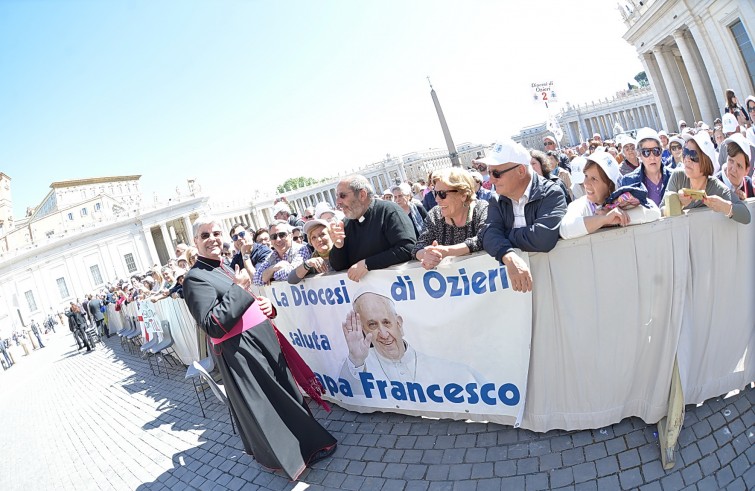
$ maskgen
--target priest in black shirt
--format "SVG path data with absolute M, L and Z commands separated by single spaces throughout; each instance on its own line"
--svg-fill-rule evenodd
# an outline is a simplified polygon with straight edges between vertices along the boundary
M 348 278 L 357 282 L 371 270 L 384 268 L 411 260 L 411 252 L 416 240 L 413 226 L 409 217 L 396 203 L 375 199 L 373 187 L 365 177 L 360 175 L 345 177 L 337 186 L 337 204 L 346 217 L 345 221 L 331 223 L 330 230 L 334 245 L 329 257 L 331 265 L 336 272 L 348 269 Z
M 197 324 L 211 338 L 213 354 L 220 372 L 245 450 L 265 467 L 283 471 L 288 478 L 296 480 L 306 466 L 329 456 L 336 450 L 336 440 L 313 417 L 297 386 L 301 386 L 311 397 L 325 406 L 320 397 L 322 389 L 312 372 L 295 350 L 269 320 L 275 316 L 275 310 L 268 299 L 250 294 L 251 280 L 246 270 L 237 266 L 233 272 L 221 263 L 223 233 L 218 220 L 201 216 L 194 224 L 194 239 L 198 252 L 197 262 L 185 276 L 183 288 L 186 303 Z

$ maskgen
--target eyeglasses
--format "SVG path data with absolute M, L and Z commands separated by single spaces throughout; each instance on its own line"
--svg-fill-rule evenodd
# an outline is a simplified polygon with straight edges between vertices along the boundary
M 640 152 L 642 156 L 646 158 L 651 156 L 651 154 L 656 157 L 659 157 L 662 153 L 662 151 L 660 147 L 654 147 L 650 148 L 642 148 Z
M 458 190 L 436 190 L 432 192 L 435 198 L 445 199 L 444 200 L 448 197 L 448 193 L 457 193 L 460 191 Z
M 680 145 L 672 145 L 669 147 L 671 151 L 678 151 L 682 150 L 682 146 Z
M 280 232 L 271 234 L 270 235 L 271 240 L 279 240 L 284 239 L 290 234 L 287 232 Z
M 689 149 L 685 147 L 683 151 L 683 157 L 685 158 L 689 157 L 692 162 L 699 163 L 700 161 L 699 155 L 697 151 L 690 149 Z
M 300 235 L 298 236 L 293 236 L 293 240 L 299 242 L 303 241 L 303 237 Z
M 244 230 L 240 231 L 236 234 L 232 235 L 233 242 L 239 240 L 239 238 L 244 238 L 246 234 L 246 231 L 242 231 Z
M 301 218 L 305 219 L 310 220 L 308 219 L 313 219 L 314 217 L 314 215 L 305 215 Z
M 517 168 L 518 166 L 523 164 L 521 164 L 514 165 L 516 166 L 501 171 L 497 170 L 491 170 L 490 172 L 491 176 L 497 179 L 499 179 L 506 173 Z
M 222 237 L 222 232 L 220 231 L 214 231 L 211 235 L 209 232 L 205 232 L 200 234 L 200 239 L 205 240 L 209 239 L 211 236 L 215 238 Z

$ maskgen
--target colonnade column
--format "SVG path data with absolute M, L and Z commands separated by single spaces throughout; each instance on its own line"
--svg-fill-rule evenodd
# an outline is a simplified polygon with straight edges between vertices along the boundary
M 672 110 L 671 119 L 676 127 L 676 120 L 682 117 L 684 113 L 681 100 L 679 96 L 679 90 L 675 85 L 674 78 L 666 58 L 666 53 L 668 52 L 668 48 L 660 46 L 653 48 L 653 50 L 663 80 L 666 84 L 667 93 L 671 102 Z
M 184 216 L 183 218 L 182 216 L 183 223 L 186 231 L 186 235 L 187 245 L 191 246 L 192 244 L 193 232 L 193 228 L 188 216 Z
M 701 112 L 702 120 L 711 125 L 715 117 L 711 110 L 712 105 L 701 75 L 701 68 L 698 64 L 696 58 L 693 54 L 687 38 L 681 30 L 675 30 L 673 36 L 679 49 L 690 79 L 691 84 L 694 89 L 693 96 L 697 98 L 699 107 Z
M 168 256 L 170 258 L 173 254 L 174 250 L 171 238 L 167 227 L 166 222 L 161 222 L 160 227 L 161 231 Z
M 143 232 L 147 246 L 150 257 L 149 258 L 149 263 L 146 267 L 150 267 L 155 263 L 159 262 L 159 257 L 153 238 L 150 227 L 144 227 Z

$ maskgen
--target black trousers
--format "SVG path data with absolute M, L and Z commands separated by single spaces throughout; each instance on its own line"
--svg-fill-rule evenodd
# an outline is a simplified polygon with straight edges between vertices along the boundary
M 92 349 L 92 344 L 89 340 L 85 332 L 82 328 L 75 328 L 72 332 L 79 348 L 86 346 L 88 349 Z
M 110 337 L 109 331 L 106 324 L 105 325 L 104 318 L 96 321 L 95 320 L 96 324 L 97 330 L 100 335 L 101 336 L 105 336 Z

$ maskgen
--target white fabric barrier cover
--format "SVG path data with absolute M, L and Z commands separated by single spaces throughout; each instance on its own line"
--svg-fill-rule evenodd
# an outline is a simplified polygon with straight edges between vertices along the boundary
M 690 240 L 688 250 L 692 265 L 687 286 L 687 298 L 681 337 L 678 350 L 678 358 L 685 403 L 692 404 L 742 388 L 755 379 L 755 286 L 755 223 L 739 225 L 721 215 L 707 211 L 689 212 Z M 747 200 L 751 215 L 755 217 L 755 202 Z
M 172 347 L 183 364 L 190 365 L 194 361 L 200 361 L 198 342 L 198 331 L 196 324 L 187 307 L 183 299 L 174 299 L 168 298 L 152 304 L 157 306 L 158 318 L 169 321 L 174 344 Z
M 573 240 L 562 240 L 549 254 L 531 254 L 533 281 L 533 346 L 529 375 L 527 402 L 522 427 L 541 433 L 556 428 L 567 430 L 597 428 L 615 423 L 626 417 L 637 416 L 649 423 L 656 422 L 666 414 L 672 368 L 681 326 L 685 284 L 688 276 L 688 258 L 684 251 L 689 240 L 686 219 L 682 218 L 604 231 Z
M 349 409 L 364 412 L 384 410 L 406 414 L 459 419 L 492 421 L 510 425 L 518 425 L 525 402 L 531 335 L 531 294 L 516 293 L 508 287 L 507 271 L 488 255 L 474 255 L 441 265 L 437 270 L 426 271 L 415 262 L 388 269 L 372 271 L 358 283 L 353 282 L 343 273 L 308 278 L 298 285 L 275 283 L 265 289 L 279 312 L 275 324 L 291 341 L 326 387 L 326 397 Z M 390 327 L 391 336 L 375 337 L 362 369 L 355 369 L 347 358 L 349 352 L 342 324 L 353 307 L 352 302 L 363 293 L 375 293 L 392 300 L 402 328 Z M 390 355 L 401 338 L 401 330 L 408 347 L 398 363 Z M 385 327 L 390 321 L 387 314 L 379 318 Z M 373 295 L 371 301 L 380 304 L 381 300 Z

